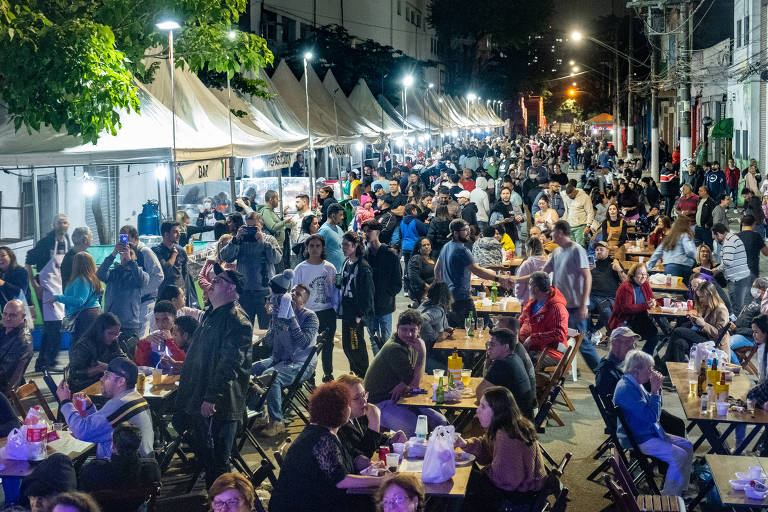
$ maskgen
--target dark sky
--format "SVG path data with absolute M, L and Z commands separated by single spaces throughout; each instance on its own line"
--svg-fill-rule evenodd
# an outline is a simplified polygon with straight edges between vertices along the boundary
M 556 13 L 551 18 L 553 27 L 559 29 L 570 31 L 590 25 L 600 16 L 611 14 L 612 8 L 616 9 L 616 14 L 620 16 L 624 14 L 626 0 L 555 0 Z

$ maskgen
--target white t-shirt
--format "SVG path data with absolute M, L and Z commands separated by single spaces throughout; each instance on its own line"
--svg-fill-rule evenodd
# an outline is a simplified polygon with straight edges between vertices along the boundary
M 305 307 L 315 312 L 335 308 L 337 304 L 337 290 L 335 285 L 336 271 L 335 266 L 325 259 L 320 265 L 314 265 L 305 260 L 298 264 L 294 270 L 294 274 L 293 285 L 302 284 L 308 287 L 310 291 L 310 297 Z

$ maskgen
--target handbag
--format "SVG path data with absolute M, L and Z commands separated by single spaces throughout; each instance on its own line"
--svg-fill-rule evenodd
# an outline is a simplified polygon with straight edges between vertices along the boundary
M 65 316 L 62 320 L 61 328 L 61 332 L 66 332 L 71 333 L 74 331 L 77 319 L 84 309 L 93 295 L 93 288 L 91 291 L 82 308 L 75 313 Z

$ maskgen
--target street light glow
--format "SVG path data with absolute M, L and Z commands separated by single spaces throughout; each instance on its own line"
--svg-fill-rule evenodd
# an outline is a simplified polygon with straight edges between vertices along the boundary
M 306 60 L 308 61 L 311 60 L 313 58 L 313 54 L 310 52 L 306 52 L 303 57 L 305 61 Z
M 355 142 L 355 149 L 358 151 L 362 151 L 363 149 L 363 144 L 361 142 L 357 142 L 356 144 Z
M 574 41 L 580 41 L 583 37 L 583 35 L 578 31 L 574 31 L 571 36 Z
M 577 86 L 577 82 L 573 82 L 572 84 L 575 88 Z
M 471 102 L 476 100 L 477 98 L 477 97 L 473 92 L 472 94 L 471 92 L 467 94 L 466 98 Z
M 574 96 L 575 94 L 575 90 L 573 89 L 569 89 L 568 91 L 568 95 L 570 96 Z
M 443 99 L 441 96 L 439 99 L 438 97 L 438 102 L 441 103 L 443 103 Z
M 430 82 L 428 85 L 428 88 L 431 89 L 434 87 L 434 84 Z
M 402 85 L 407 88 L 407 87 L 411 87 L 413 84 L 414 80 L 413 76 L 409 74 L 402 78 Z
M 230 40 L 234 40 L 236 37 L 236 32 L 234 31 L 230 31 L 228 34 L 228 36 Z
M 575 61 L 572 59 L 570 60 L 569 61 L 569 65 L 571 65 L 571 66 L 575 65 Z
M 574 66 L 572 69 L 573 72 L 578 72 L 580 71 L 580 67 L 578 66 Z
M 156 24 L 156 27 L 161 30 L 176 30 L 180 28 L 180 25 L 176 22 L 171 20 L 167 20 Z

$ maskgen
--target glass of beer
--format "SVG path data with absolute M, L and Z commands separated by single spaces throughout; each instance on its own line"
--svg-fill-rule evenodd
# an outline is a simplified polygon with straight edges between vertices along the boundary
M 691 395 L 695 395 L 697 394 L 698 382 L 697 380 L 689 380 L 689 394 Z
M 461 380 L 465 388 L 470 386 L 471 378 L 471 370 L 469 369 L 465 369 L 461 370 Z

